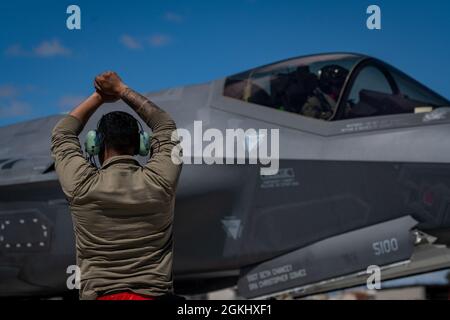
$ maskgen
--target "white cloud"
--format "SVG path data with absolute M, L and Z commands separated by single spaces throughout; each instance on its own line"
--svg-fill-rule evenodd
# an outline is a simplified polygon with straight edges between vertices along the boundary
M 2 102 L 1 104 L 0 102 L 0 118 L 9 118 L 28 115 L 31 113 L 31 106 L 28 104 L 24 102 L 14 100 L 7 103 Z
M 172 41 L 171 36 L 164 34 L 155 34 L 146 37 L 144 36 L 139 37 L 125 34 L 119 38 L 119 42 L 125 47 L 131 50 L 138 50 L 149 46 L 154 48 L 158 48 L 163 47 L 169 45 Z
M 18 95 L 19 91 L 17 87 L 10 85 L 0 85 L 0 98 L 10 98 L 15 96 Z
M 40 91 L 39 87 L 34 85 L 29 84 L 20 86 L 9 84 L 0 84 L 0 98 L 6 99 L 10 99 L 30 93 L 35 93 Z
M 121 44 L 122 44 L 127 48 L 133 50 L 141 49 L 142 47 L 140 41 L 133 37 L 129 35 L 122 35 L 119 40 Z
M 40 57 L 64 56 L 70 55 L 71 51 L 67 48 L 62 45 L 58 40 L 54 39 L 53 40 L 47 41 L 42 42 L 42 43 L 33 49 L 34 54 Z
M 67 95 L 62 97 L 61 97 L 58 102 L 58 106 L 61 110 L 72 109 L 76 106 L 80 104 L 85 98 L 84 96 L 72 95 Z
M 19 86 L 8 84 L 2 84 L 0 87 L 0 118 L 10 118 L 24 116 L 32 114 L 32 107 L 26 102 L 20 100 L 22 96 L 26 93 L 35 91 L 37 87 L 32 85 L 27 85 Z
M 176 23 L 180 23 L 183 22 L 184 19 L 183 16 L 174 12 L 166 12 L 164 16 L 164 19 L 170 22 Z
M 167 45 L 171 43 L 172 40 L 170 36 L 162 34 L 154 34 L 156 35 L 152 35 L 149 39 L 149 44 L 153 47 L 162 47 Z
M 33 57 L 44 57 L 42 58 L 57 56 L 67 56 L 71 54 L 71 50 L 63 46 L 56 38 L 52 40 L 48 40 L 42 42 L 31 50 L 27 50 L 23 48 L 20 44 L 14 44 L 10 46 L 5 50 L 5 54 L 9 56 L 22 57 L 22 56 Z
M 20 44 L 14 44 L 10 46 L 5 50 L 5 54 L 9 56 L 26 56 L 30 54 L 25 51 Z

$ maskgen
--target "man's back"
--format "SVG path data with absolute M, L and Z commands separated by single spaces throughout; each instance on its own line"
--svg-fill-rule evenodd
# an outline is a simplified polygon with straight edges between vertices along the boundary
M 151 178 L 151 174 L 144 169 L 131 156 L 118 156 L 111 159 L 79 189 L 76 200 L 71 204 L 71 209 L 76 237 L 78 262 L 82 276 L 81 295 L 85 300 L 115 291 L 131 291 L 147 295 L 157 296 L 172 291 L 172 248 L 173 196 Z M 150 282 L 153 288 L 147 287 Z
M 132 292 L 147 296 L 156 296 L 172 293 L 172 266 L 173 244 L 172 225 L 176 188 L 181 170 L 181 151 L 175 123 L 169 115 L 143 96 L 124 85 L 116 74 L 110 72 L 96 78 L 108 91 L 105 99 L 96 93 L 78 106 L 66 117 L 59 121 L 52 133 L 52 154 L 59 179 L 70 206 L 76 239 L 77 264 L 81 272 L 81 299 L 95 299 L 117 293 Z M 92 153 L 97 150 L 102 165 L 99 169 L 87 161 L 82 152 L 78 136 L 92 113 L 107 99 L 117 99 L 118 95 L 114 88 L 121 88 L 120 96 L 145 122 L 153 130 L 153 136 L 148 146 L 141 128 L 139 132 L 136 120 L 126 113 L 112 112 L 104 116 L 98 125 L 93 146 L 88 150 Z M 150 150 L 152 151 L 147 163 L 142 167 L 132 155 Z

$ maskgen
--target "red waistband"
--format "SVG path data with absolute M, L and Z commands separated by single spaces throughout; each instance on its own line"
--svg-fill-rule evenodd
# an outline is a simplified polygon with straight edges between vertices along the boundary
M 120 292 L 122 293 L 117 293 L 113 294 L 105 295 L 98 297 L 97 300 L 153 300 L 155 299 L 151 296 L 143 295 L 132 292 Z

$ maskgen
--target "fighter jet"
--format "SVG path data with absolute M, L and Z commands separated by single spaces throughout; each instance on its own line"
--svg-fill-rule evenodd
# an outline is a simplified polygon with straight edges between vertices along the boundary
M 289 292 L 295 296 L 302 296 L 366 283 L 371 270 L 380 270 L 382 280 L 416 274 L 450 267 L 450 145 L 450 101 L 383 61 L 365 55 L 348 53 L 332 53 L 298 57 L 259 67 L 207 83 L 164 90 L 146 95 L 173 116 L 178 126 L 195 135 L 195 121 L 202 121 L 203 129 L 214 128 L 223 132 L 230 128 L 279 130 L 279 171 L 272 175 L 261 175 L 261 164 L 208 164 L 194 159 L 203 153 L 184 149 L 184 165 L 177 193 L 174 228 L 174 287 L 177 294 L 194 294 L 234 286 L 242 298 L 266 298 Z M 50 153 L 50 136 L 52 128 L 64 115 L 55 115 L 0 128 L 0 297 L 34 297 L 65 296 L 75 292 L 68 287 L 68 267 L 75 264 L 75 241 L 68 205 L 59 185 Z M 97 111 L 80 136 L 81 146 L 88 130 L 94 129 L 101 115 L 112 110 L 132 111 L 122 101 Z

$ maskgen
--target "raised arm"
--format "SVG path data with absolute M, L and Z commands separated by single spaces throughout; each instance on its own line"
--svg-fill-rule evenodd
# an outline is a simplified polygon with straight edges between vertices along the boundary
M 69 115 L 74 117 L 78 119 L 83 127 L 80 129 L 83 129 L 85 125 L 94 112 L 103 104 L 103 100 L 101 96 L 98 92 L 94 92 L 94 93 L 82 102 L 71 111 Z
M 80 184 L 87 180 L 91 175 L 95 174 L 96 170 L 83 156 L 78 136 L 93 113 L 105 102 L 105 98 L 99 92 L 95 92 L 76 107 L 65 117 L 58 122 L 52 131 L 51 144 L 51 150 L 55 165 L 55 169 L 58 175 L 61 186 L 69 202 L 74 198 L 74 194 Z
M 174 130 L 176 130 L 176 126 L 170 115 L 161 109 L 155 104 L 147 98 L 132 89 L 126 87 L 122 93 L 121 97 L 142 119 L 151 129 L 154 135 L 159 134 L 163 131 L 171 135 Z
M 173 161 L 172 154 L 177 155 L 181 155 L 181 151 L 179 141 L 176 132 L 176 125 L 170 115 L 144 96 L 125 85 L 117 74 L 113 72 L 107 72 L 96 78 L 96 87 L 101 92 L 113 96 L 118 96 L 133 109 L 152 130 L 152 136 L 151 145 L 152 155 L 144 168 L 150 179 L 159 184 L 164 186 L 171 194 L 175 193 L 176 187 L 181 169 L 181 161 Z M 176 160 L 181 160 L 175 156 Z

